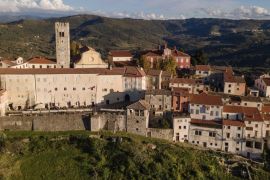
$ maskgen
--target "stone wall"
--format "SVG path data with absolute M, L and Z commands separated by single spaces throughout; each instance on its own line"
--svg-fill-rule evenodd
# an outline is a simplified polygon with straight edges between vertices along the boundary
M 121 113 L 99 113 L 101 114 L 96 114 L 91 117 L 91 131 L 107 130 L 112 131 L 126 131 L 126 116 Z
M 171 141 L 173 140 L 173 129 L 160 129 L 152 128 L 148 128 L 147 131 L 147 137 L 149 137 L 163 139 Z
M 0 130 L 9 130 L 14 131 L 12 130 L 25 131 L 62 131 L 83 130 L 90 130 L 90 118 L 88 114 L 79 113 L 73 114 L 52 114 L 40 116 L 41 115 L 25 116 L 16 116 L 4 117 L 0 117 Z

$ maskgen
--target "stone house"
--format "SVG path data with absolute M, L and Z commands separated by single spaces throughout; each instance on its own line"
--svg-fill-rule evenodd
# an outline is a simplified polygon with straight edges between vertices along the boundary
M 149 118 L 150 106 L 145 100 L 141 100 L 137 102 L 136 102 L 133 104 L 132 104 L 127 107 L 127 132 L 141 135 L 146 136 L 147 136 L 147 130 L 149 123 Z
M 164 112 L 168 112 L 172 110 L 172 105 L 171 107 L 172 99 L 171 91 L 167 90 L 161 90 L 155 89 L 157 90 L 147 90 L 145 93 L 145 98 L 144 98 L 147 103 L 150 104 L 151 108 L 151 113 L 152 111 L 153 115 L 163 115 Z
M 169 88 L 169 84 L 172 77 L 172 75 L 168 72 L 160 70 L 157 70 L 151 69 L 146 72 L 146 79 L 147 85 L 146 85 L 147 90 L 158 89 L 167 89 Z

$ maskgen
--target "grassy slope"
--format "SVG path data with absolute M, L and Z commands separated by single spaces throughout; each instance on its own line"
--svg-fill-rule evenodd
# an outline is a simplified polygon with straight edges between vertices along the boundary
M 210 151 L 207 152 L 199 150 L 180 144 L 172 144 L 165 141 L 124 134 L 113 135 L 123 137 L 123 141 L 114 143 L 107 139 L 113 136 L 108 133 L 103 133 L 104 138 L 89 138 L 89 133 L 85 132 L 51 133 L 8 133 L 5 139 L 5 144 L 0 155 L 0 178 L 11 179 L 85 179 L 96 177 L 99 179 L 193 179 L 239 179 L 226 173 L 225 167 L 217 162 L 219 158 L 230 158 L 230 156 L 217 153 Z M 252 174 L 255 179 L 270 178 L 269 173 L 259 169 Z M 149 146 L 149 144 L 154 144 L 158 147 L 153 150 Z

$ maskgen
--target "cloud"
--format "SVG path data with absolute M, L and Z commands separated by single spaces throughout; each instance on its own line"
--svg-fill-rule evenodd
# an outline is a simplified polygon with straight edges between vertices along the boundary
M 63 0 L 0 0 L 0 12 L 20 12 L 32 10 L 52 11 L 69 11 L 74 9 L 71 6 L 64 4 Z
M 201 8 L 201 11 L 205 13 L 208 16 L 214 18 L 220 18 L 239 19 L 269 19 L 270 17 L 270 11 L 267 9 L 262 7 L 256 6 L 241 6 L 231 11 L 226 11 L 219 9 L 211 9 L 209 8 L 205 9 Z

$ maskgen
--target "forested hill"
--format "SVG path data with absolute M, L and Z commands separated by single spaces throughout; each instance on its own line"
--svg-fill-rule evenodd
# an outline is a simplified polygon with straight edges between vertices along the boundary
M 160 43 L 168 42 L 170 47 L 175 46 L 192 55 L 196 50 L 204 50 L 210 58 L 210 63 L 221 64 L 229 64 L 235 66 L 270 66 L 270 21 L 264 20 L 235 20 L 211 19 L 165 20 L 167 21 L 149 20 L 119 19 L 107 18 L 89 15 L 78 15 L 69 17 L 40 20 L 23 20 L 10 23 L 4 23 L 0 25 L 0 56 L 12 58 L 18 56 L 22 56 L 26 59 L 33 56 L 41 56 L 54 57 L 55 52 L 54 47 L 54 21 L 66 21 L 70 22 L 72 39 L 73 40 L 93 47 L 105 54 L 110 49 L 141 49 L 154 48 Z

